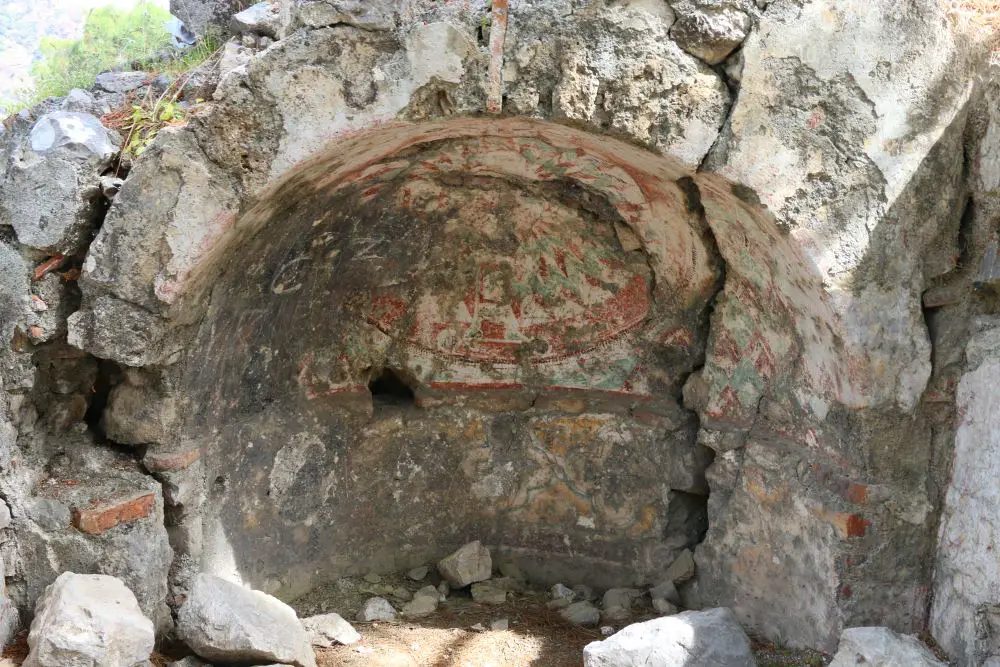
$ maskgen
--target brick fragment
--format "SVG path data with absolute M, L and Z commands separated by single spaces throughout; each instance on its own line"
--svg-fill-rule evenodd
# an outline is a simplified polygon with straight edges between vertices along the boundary
M 139 496 L 121 500 L 97 502 L 90 507 L 82 509 L 73 509 L 72 525 L 82 532 L 94 535 L 99 535 L 123 523 L 127 523 L 148 517 L 152 513 L 155 506 L 155 494 L 151 492 Z

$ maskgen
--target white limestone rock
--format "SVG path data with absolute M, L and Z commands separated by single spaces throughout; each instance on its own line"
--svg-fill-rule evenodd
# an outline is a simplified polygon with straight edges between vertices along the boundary
M 351 645 L 361 640 L 361 636 L 350 623 L 334 612 L 310 617 L 302 620 L 302 626 L 309 634 L 312 645 L 318 647 L 329 648 L 337 644 L 344 645 Z
M 194 578 L 187 599 L 178 611 L 177 630 L 180 637 L 202 658 L 219 662 L 250 662 L 275 661 L 300 667 L 316 667 L 315 657 L 308 634 L 292 609 L 277 599 L 262 592 L 248 589 L 214 576 L 202 573 Z
M 946 667 L 946 663 L 939 661 L 929 649 L 917 637 L 897 633 L 885 627 L 858 627 L 848 629 L 843 632 L 838 650 L 829 667 L 855 667 L 859 665 L 873 665 L 879 667 Z
M 389 601 L 379 597 L 372 597 L 365 601 L 358 613 L 356 620 L 365 623 L 379 621 L 390 621 L 395 620 L 397 614 L 395 609 Z
M 731 667 L 756 667 L 749 640 L 731 612 L 724 608 L 698 612 L 689 612 L 630 625 L 604 640 L 592 642 L 584 648 L 584 667 L 636 667 L 643 665 L 662 667 L 702 667 L 708 665 Z
M 141 611 L 134 595 L 118 578 L 102 575 L 89 575 L 63 572 L 36 603 L 36 615 L 32 623 L 28 639 L 30 652 L 24 663 L 25 667 L 70 667 L 90 665 L 119 665 L 123 667 L 146 666 L 154 646 L 155 634 L 153 623 Z
M 450 583 L 454 588 L 460 588 L 489 579 L 492 572 L 492 562 L 489 550 L 477 540 L 466 544 L 450 555 L 441 560 L 438 564 L 438 569 L 442 577 Z

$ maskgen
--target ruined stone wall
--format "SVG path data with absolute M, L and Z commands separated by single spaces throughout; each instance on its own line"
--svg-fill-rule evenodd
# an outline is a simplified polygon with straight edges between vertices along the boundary
M 791 645 L 831 648 L 844 626 L 875 623 L 917 632 L 932 618 L 948 650 L 976 659 L 954 634 L 946 572 L 967 572 L 947 544 L 966 519 L 947 509 L 936 542 L 957 429 L 955 480 L 977 455 L 975 414 L 989 414 L 977 353 L 964 360 L 974 317 L 991 313 L 990 296 L 972 289 L 995 225 L 989 180 L 995 135 L 972 47 L 956 37 L 935 2 L 669 1 L 373 2 L 288 0 L 225 46 L 214 95 L 185 126 L 165 129 L 134 164 L 119 192 L 99 190 L 118 139 L 90 126 L 84 148 L 66 140 L 54 155 L 44 142 L 47 106 L 14 119 L 4 135 L 2 295 L 7 416 L 0 488 L 14 517 L 3 544 L 10 598 L 24 611 L 61 569 L 122 575 L 149 614 L 179 599 L 192 572 L 209 571 L 288 597 L 348 572 L 407 569 L 478 537 L 540 581 L 584 581 L 601 586 L 648 583 L 685 547 L 696 547 L 697 579 L 681 591 L 688 606 L 728 605 L 752 630 Z M 69 195 L 70 210 L 42 211 L 28 196 L 34 178 Z M 988 596 L 961 603 L 967 628 L 978 605 L 999 602 Z

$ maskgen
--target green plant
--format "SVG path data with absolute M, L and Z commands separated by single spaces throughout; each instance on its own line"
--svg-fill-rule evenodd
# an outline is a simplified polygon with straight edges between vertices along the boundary
M 170 46 L 171 37 L 166 27 L 171 15 L 163 9 L 148 2 L 141 2 L 128 12 L 111 7 L 97 8 L 88 13 L 82 38 L 73 40 L 43 38 L 40 48 L 41 58 L 31 67 L 35 83 L 34 102 L 48 97 L 65 95 L 71 88 L 90 88 L 98 73 L 120 66 L 129 66 L 132 62 L 152 60 L 153 54 Z
M 178 98 L 187 77 L 180 77 L 154 101 L 152 94 L 152 87 L 148 88 L 144 97 L 139 104 L 132 103 L 130 110 L 126 108 L 105 116 L 102 120 L 106 125 L 125 134 L 122 151 L 122 157 L 138 158 L 153 141 L 161 129 L 168 126 L 186 123 L 191 107 L 179 104 Z M 202 101 L 197 99 L 196 104 Z
M 164 61 L 143 63 L 143 69 L 147 71 L 157 71 L 175 77 L 182 76 L 219 54 L 224 42 L 223 36 L 217 30 L 207 30 L 195 45 L 173 57 Z

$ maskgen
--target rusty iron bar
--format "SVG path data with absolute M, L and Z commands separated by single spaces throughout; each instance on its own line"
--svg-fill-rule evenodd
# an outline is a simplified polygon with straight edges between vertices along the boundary
M 492 0 L 492 6 L 490 36 L 490 47 L 489 84 L 487 100 L 487 112 L 491 114 L 498 114 L 502 113 L 503 81 L 502 73 L 503 65 L 503 53 L 509 14 L 509 0 Z

